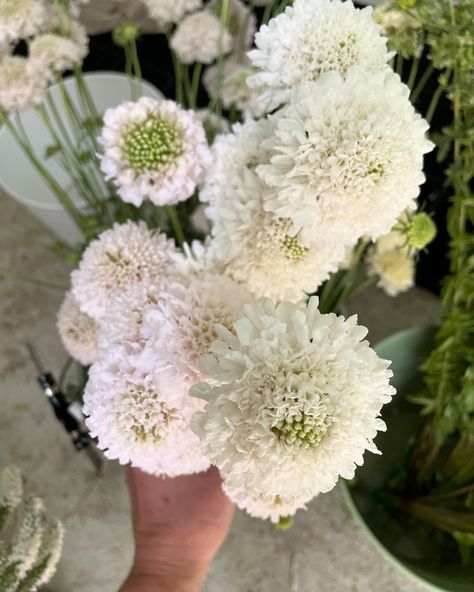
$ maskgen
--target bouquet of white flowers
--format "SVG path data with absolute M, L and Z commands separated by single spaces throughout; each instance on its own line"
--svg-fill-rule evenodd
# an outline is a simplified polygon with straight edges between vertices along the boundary
M 273 3 L 264 9 L 263 23 L 249 52 L 257 22 L 251 9 L 238 0 L 184 1 L 146 0 L 150 14 L 168 36 L 175 65 L 176 101 L 137 97 L 105 112 L 97 138 L 90 132 L 90 155 L 108 195 L 98 198 L 89 178 L 84 179 L 74 146 L 58 145 L 79 183 L 91 195 L 89 212 L 74 214 L 87 239 L 58 318 L 59 330 L 69 354 L 90 368 L 83 402 L 88 426 L 107 456 L 158 475 L 177 475 L 203 471 L 212 463 L 220 469 L 226 494 L 250 514 L 275 521 L 294 513 L 318 493 L 331 490 L 340 476 L 351 479 L 366 450 L 377 452 L 373 439 L 384 426 L 379 411 L 394 395 L 388 361 L 379 359 L 365 339 L 367 331 L 354 317 L 337 316 L 344 298 L 374 280 L 393 295 L 413 285 L 415 255 L 435 234 L 429 216 L 416 213 L 419 188 L 423 181 L 423 155 L 433 147 L 426 137 L 428 126 L 411 105 L 407 88 L 389 66 L 391 55 L 369 8 L 361 10 L 341 0 L 297 0 L 291 5 Z M 38 34 L 47 18 L 44 1 L 0 2 L 0 41 L 9 46 L 14 36 L 32 37 L 28 57 L 6 56 L 0 64 L 0 103 L 7 126 L 16 127 L 6 113 L 40 103 L 52 74 L 74 67 L 86 108 L 91 103 L 78 67 L 87 43 L 77 19 L 77 3 L 53 2 L 54 32 Z M 115 41 L 125 48 L 128 71 L 136 77 L 140 72 L 136 49 L 137 27 L 125 22 L 113 32 Z M 206 111 L 196 109 L 201 77 L 211 98 Z

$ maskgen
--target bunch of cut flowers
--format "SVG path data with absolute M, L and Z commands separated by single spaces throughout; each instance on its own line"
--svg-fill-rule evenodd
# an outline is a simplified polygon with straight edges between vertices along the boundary
M 175 65 L 176 100 L 137 97 L 105 112 L 93 155 L 104 186 L 110 189 L 104 208 L 122 214 L 100 222 L 106 229 L 87 239 L 58 316 L 59 331 L 69 355 L 90 368 L 83 401 L 88 427 L 106 456 L 156 475 L 177 476 L 219 467 L 225 493 L 249 514 L 276 522 L 302 508 L 318 494 L 332 489 L 340 477 L 351 480 L 366 451 L 377 453 L 373 438 L 385 427 L 379 412 L 395 393 L 390 381 L 389 361 L 380 359 L 366 340 L 367 330 L 353 317 L 340 316 L 340 306 L 353 293 L 376 281 L 392 296 L 413 286 L 416 255 L 434 237 L 432 219 L 416 210 L 419 188 L 423 181 L 423 155 L 433 148 L 426 136 L 428 126 L 410 104 L 408 89 L 390 67 L 391 54 L 370 9 L 337 0 L 297 0 L 290 6 L 272 4 L 258 11 L 263 23 L 255 35 L 256 19 L 253 9 L 237 0 L 206 3 L 146 1 L 151 14 L 168 37 Z M 114 40 L 125 48 L 130 73 L 140 75 L 136 49 L 138 28 L 128 21 L 114 31 Z M 208 109 L 196 109 L 202 82 L 209 92 Z M 13 56 L 0 63 L 0 81 L 15 78 L 4 73 Z M 119 203 L 122 210 L 108 208 L 108 203 Z

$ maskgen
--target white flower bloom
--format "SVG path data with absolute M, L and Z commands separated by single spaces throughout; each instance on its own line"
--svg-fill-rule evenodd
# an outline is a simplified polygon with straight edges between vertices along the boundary
M 199 9 L 202 5 L 202 0 L 143 0 L 151 17 L 158 22 L 160 27 L 164 27 L 172 23 L 176 24 L 180 22 L 186 14 Z
M 152 474 L 173 476 L 206 470 L 210 463 L 200 452 L 198 440 L 189 427 L 192 414 L 202 407 L 202 402 L 189 396 L 186 389 L 173 374 L 162 369 L 150 373 L 147 368 L 149 364 L 139 356 L 130 356 L 126 350 L 118 347 L 111 350 L 97 363 L 91 367 L 84 397 L 84 411 L 87 416 L 86 423 L 94 437 L 98 437 L 98 444 L 108 458 L 117 459 L 123 464 L 128 462 Z
M 299 301 L 314 291 L 328 276 L 330 272 L 337 270 L 337 263 L 344 253 L 342 246 L 327 244 L 321 239 L 316 248 L 307 249 L 301 246 L 297 236 L 291 233 L 291 220 L 276 217 L 263 209 L 263 198 L 268 189 L 254 172 L 259 159 L 265 159 L 270 154 L 262 147 L 272 131 L 271 121 L 262 120 L 234 126 L 233 134 L 218 137 L 212 148 L 213 164 L 206 177 L 201 195 L 201 200 L 209 202 L 208 214 L 213 222 L 211 248 L 227 268 L 227 272 L 236 280 L 244 284 L 257 297 L 265 296 L 277 300 Z
M 81 64 L 88 51 L 88 38 L 84 28 L 76 22 L 74 29 L 74 35 L 70 37 L 63 36 L 52 33 L 46 33 L 38 36 L 33 39 L 30 45 L 30 56 L 35 59 L 44 63 L 48 67 L 55 71 L 61 72 L 72 68 Z
M 230 130 L 230 126 L 227 119 L 216 114 L 207 109 L 198 109 L 195 113 L 197 118 L 202 124 L 204 128 L 209 145 L 211 145 L 217 135 L 228 133 Z
M 6 56 L 0 63 L 0 108 L 8 112 L 13 112 L 22 110 L 36 106 L 42 102 L 47 87 L 49 72 L 42 64 L 34 60 L 18 56 Z
M 391 56 L 386 50 L 386 39 L 379 34 L 380 27 L 371 18 L 372 8 L 357 9 L 351 2 L 343 2 L 339 0 L 296 0 L 293 5 L 261 28 L 254 38 L 257 48 L 249 53 L 250 60 L 262 71 L 250 79 L 250 83 L 262 89 L 275 107 L 288 99 L 290 89 L 302 81 L 316 80 L 323 74 L 330 71 L 336 71 L 343 75 L 354 65 L 359 65 L 368 72 L 378 72 L 387 68 L 387 62 Z
M 249 86 L 246 81 L 255 73 L 255 69 L 245 60 L 240 60 L 232 56 L 224 60 L 221 76 L 221 83 L 219 89 L 219 70 L 218 65 L 214 65 L 207 68 L 203 77 L 203 83 L 209 95 L 213 97 L 219 94 L 219 98 L 224 108 L 229 109 L 233 106 L 248 115 L 254 118 L 262 116 L 266 111 L 270 105 L 261 95 L 259 91 Z
M 267 496 L 253 497 L 249 495 L 242 489 L 229 488 L 224 479 L 223 490 L 232 502 L 236 504 L 238 508 L 246 511 L 250 516 L 263 519 L 269 519 L 274 523 L 278 523 L 280 519 L 293 515 L 297 510 L 306 509 L 306 505 L 314 496 L 302 496 L 296 497 L 288 501 L 284 501 L 278 496 Z
M 232 49 L 233 53 L 240 55 L 252 45 L 256 30 L 256 18 L 253 11 L 245 4 L 240 0 L 230 0 L 228 4 L 228 14 L 227 27 L 232 36 Z M 211 0 L 206 6 L 207 10 L 211 11 L 220 19 L 223 7 L 223 0 Z
M 72 291 L 82 310 L 99 321 L 110 305 L 111 300 L 121 294 L 132 285 L 142 282 L 157 282 L 167 273 L 172 261 L 172 255 L 175 250 L 174 242 L 161 233 L 149 230 L 144 222 L 135 223 L 130 221 L 122 225 L 116 224 L 90 243 L 84 252 L 79 267 L 71 273 Z
M 318 237 L 330 238 L 347 246 L 354 245 L 363 234 L 373 239 L 388 232 L 404 209 L 414 207 L 420 184 L 424 182 L 423 167 L 423 154 L 432 149 L 433 144 L 424 137 L 429 125 L 415 112 L 408 98 L 408 89 L 395 74 L 369 74 L 354 66 L 344 78 L 334 72 L 323 75 L 318 81 L 302 83 L 294 93 L 291 102 L 273 117 L 276 128 L 274 135 L 268 142 L 268 148 L 274 152 L 270 163 L 259 166 L 257 171 L 264 181 L 275 189 L 266 196 L 265 208 L 281 218 L 289 218 L 293 221 L 292 234 L 300 233 L 302 245 L 311 246 Z
M 203 127 L 193 112 L 182 109 L 173 101 L 157 101 L 147 97 L 143 97 L 136 102 L 126 102 L 114 109 L 107 110 L 104 117 L 104 125 L 99 140 L 104 152 L 101 158 L 101 168 L 107 179 L 112 179 L 118 187 L 118 192 L 123 200 L 138 206 L 147 198 L 157 205 L 170 204 L 185 200 L 191 196 L 210 161 L 210 155 Z
M 67 292 L 57 316 L 57 327 L 64 346 L 70 356 L 84 365 L 88 365 L 94 363 L 99 357 L 99 351 L 97 343 L 97 337 L 98 325 L 94 319 L 87 314 L 81 311 L 76 300 L 71 292 Z
M 181 21 L 171 38 L 170 46 L 175 52 L 179 60 L 184 64 L 190 64 L 196 62 L 205 64 L 209 64 L 216 60 L 221 52 L 225 55 L 231 51 L 232 47 L 232 37 L 228 30 L 224 29 L 221 35 L 221 28 L 219 19 L 211 12 L 204 10 L 187 16 Z
M 41 31 L 47 20 L 48 12 L 45 2 L 41 0 L 2 0 L 0 3 L 0 45 L 5 42 L 11 43 L 34 35 Z
M 416 250 L 410 249 L 406 235 L 397 230 L 391 230 L 388 234 L 381 237 L 368 249 L 366 260 L 369 275 L 379 277 L 377 285 L 383 289 L 389 296 L 395 296 L 413 287 L 415 282 L 415 273 L 416 269 L 415 258 Z
M 57 520 L 49 518 L 45 525 L 42 538 L 41 548 L 39 552 L 36 564 L 44 566 L 44 570 L 41 574 L 36 582 L 37 589 L 42 589 L 40 588 L 49 582 L 55 573 L 62 553 L 65 531 L 63 524 Z
M 247 290 L 226 276 L 209 273 L 203 273 L 171 283 L 160 295 L 160 299 L 156 307 L 151 307 L 146 310 L 143 331 L 144 336 L 153 341 L 152 347 L 158 360 L 171 364 L 184 379 L 193 382 L 200 378 L 199 363 L 200 357 L 208 353 L 212 343 L 216 338 L 215 326 L 221 325 L 230 329 L 236 317 L 241 314 L 244 305 L 254 300 Z
M 97 338 L 98 344 L 101 350 L 106 351 L 117 345 L 129 346 L 132 351 L 139 351 L 144 345 L 144 340 L 141 334 L 146 309 L 157 304 L 159 300 L 161 291 L 165 282 L 164 278 L 159 278 L 152 281 L 146 281 L 132 285 L 111 301 L 101 320 Z
M 365 450 L 378 451 L 372 442 L 378 431 L 386 428 L 379 416 L 382 405 L 389 402 L 395 391 L 389 384 L 389 362 L 380 359 L 364 340 L 367 330 L 359 325 L 355 316 L 346 320 L 333 314 L 320 314 L 317 298 L 311 298 L 307 308 L 286 303 L 276 306 L 269 300 L 263 300 L 256 306 L 247 306 L 244 314 L 234 325 L 233 334 L 224 328 L 217 328 L 218 339 L 211 348 L 212 354 L 202 360 L 201 369 L 211 380 L 192 387 L 193 394 L 208 401 L 205 410 L 194 415 L 193 429 L 200 438 L 202 451 L 226 476 L 226 486 L 233 489 L 243 489 L 248 496 L 255 498 L 278 496 L 283 503 L 291 503 L 295 498 L 315 495 L 332 489 L 340 476 L 347 479 L 353 478 L 356 466 L 362 464 Z

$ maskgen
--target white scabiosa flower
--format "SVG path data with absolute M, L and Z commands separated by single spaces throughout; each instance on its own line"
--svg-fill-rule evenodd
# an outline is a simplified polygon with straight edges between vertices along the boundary
M 252 62 L 261 71 L 250 79 L 251 84 L 262 89 L 274 108 L 288 99 L 290 89 L 303 81 L 316 80 L 323 74 L 330 71 L 336 71 L 343 75 L 354 65 L 359 65 L 368 72 L 379 72 L 387 67 L 387 62 L 391 56 L 386 50 L 386 39 L 379 34 L 380 27 L 371 18 L 372 8 L 357 9 L 352 3 L 339 0 L 296 0 L 294 4 L 261 28 L 255 37 L 256 48 L 248 54 Z
M 152 347 L 157 359 L 170 364 L 187 381 L 194 382 L 201 377 L 199 369 L 199 361 L 202 356 L 207 354 L 212 343 L 216 338 L 215 325 L 232 328 L 234 320 L 240 315 L 245 304 L 253 302 L 253 298 L 245 288 L 226 276 L 209 273 L 203 273 L 170 283 L 169 287 L 161 293 L 158 305 L 147 309 L 143 329 L 144 335 L 153 341 Z
M 0 45 L 4 42 L 11 43 L 37 34 L 42 29 L 46 22 L 48 17 L 48 12 L 46 4 L 41 0 L 2 0 L 0 3 Z
M 390 296 L 395 296 L 410 289 L 414 286 L 416 266 L 415 260 L 416 250 L 410 248 L 406 235 L 394 228 L 388 234 L 381 237 L 368 249 L 366 259 L 368 274 L 371 276 L 377 276 L 378 280 L 377 285 L 385 291 Z
M 146 309 L 150 306 L 154 306 L 158 303 L 164 279 L 160 278 L 157 280 L 147 281 L 132 285 L 111 301 L 109 306 L 102 317 L 97 338 L 98 345 L 101 350 L 106 351 L 117 345 L 123 345 L 129 347 L 131 351 L 138 351 L 145 345 L 141 332 Z
M 123 464 L 129 462 L 149 473 L 172 476 L 202 471 L 208 468 L 209 462 L 200 452 L 197 438 L 190 429 L 191 414 L 202 407 L 202 402 L 189 396 L 185 387 L 169 372 L 162 369 L 148 372 L 149 363 L 140 356 L 130 356 L 128 351 L 118 347 L 111 350 L 97 363 L 91 367 L 84 397 L 84 412 L 87 416 L 86 423 L 94 437 L 98 437 L 98 444 L 108 458 L 117 459 Z
M 414 207 L 420 184 L 424 182 L 423 167 L 423 154 L 431 150 L 434 145 L 424 137 L 429 125 L 415 112 L 408 98 L 409 90 L 395 74 L 369 74 L 354 66 L 344 78 L 336 72 L 325 74 L 318 81 L 303 83 L 295 91 L 289 104 L 274 116 L 275 131 L 267 146 L 274 152 L 269 163 L 258 166 L 257 173 L 275 190 L 267 194 L 265 208 L 281 218 L 289 218 L 293 221 L 292 234 L 300 233 L 302 244 L 309 247 L 318 236 L 330 237 L 348 246 L 354 245 L 361 236 L 366 235 L 372 239 L 387 233 L 403 210 Z
M 36 61 L 31 59 L 18 56 L 7 56 L 0 63 L 0 109 L 9 112 L 13 112 L 22 110 L 36 106 L 41 103 L 47 88 L 49 73 L 48 69 Z
M 252 517 L 264 519 L 269 519 L 274 523 L 278 523 L 280 519 L 291 516 L 301 509 L 306 509 L 306 505 L 314 496 L 299 496 L 290 500 L 284 501 L 278 496 L 258 496 L 253 497 L 249 495 L 242 489 L 230 488 L 224 480 L 223 486 L 223 490 L 232 502 L 236 504 L 238 508 L 244 510 Z
M 234 126 L 233 133 L 218 137 L 212 148 L 213 164 L 204 182 L 200 198 L 209 203 L 207 212 L 213 222 L 211 248 L 227 268 L 227 273 L 247 287 L 257 297 L 269 297 L 275 300 L 299 301 L 314 291 L 336 268 L 344 253 L 342 246 L 326 243 L 321 236 L 316 247 L 306 248 L 301 245 L 297 236 L 291 232 L 292 223 L 290 219 L 280 218 L 265 211 L 263 207 L 263 199 L 268 189 L 255 172 L 255 167 L 261 159 L 268 158 L 270 153 L 265 150 L 265 141 L 272 133 L 272 123 L 264 120 Z
M 144 3 L 152 19 L 156 20 L 160 27 L 165 27 L 172 23 L 176 24 L 180 22 L 186 14 L 199 9 L 202 5 L 202 0 L 143 0 Z
M 259 91 L 251 87 L 247 84 L 247 80 L 255 73 L 255 69 L 245 60 L 238 59 L 234 56 L 230 56 L 223 63 L 222 71 L 220 73 L 218 65 L 214 65 L 207 68 L 203 77 L 203 83 L 210 97 L 214 97 L 218 96 L 224 108 L 229 109 L 234 106 L 244 113 L 254 118 L 258 118 L 264 114 L 270 105 L 261 95 Z M 219 86 L 219 74 L 221 77 L 221 83 Z
M 240 0 L 230 0 L 228 3 L 228 10 L 227 27 L 232 37 L 232 52 L 237 55 L 240 55 L 252 45 L 256 30 L 256 18 L 252 9 Z M 212 12 L 220 19 L 223 9 L 223 0 L 212 0 L 206 5 L 206 9 Z
M 82 312 L 76 300 L 71 292 L 68 291 L 58 312 L 57 323 L 58 330 L 64 346 L 69 355 L 82 364 L 87 365 L 94 363 L 99 358 L 99 351 L 97 343 L 97 337 L 98 325 L 96 321 L 86 313 Z
M 135 223 L 130 221 L 124 224 L 116 224 L 90 243 L 84 252 L 78 268 L 71 273 L 72 292 L 82 310 L 99 321 L 110 305 L 112 299 L 118 296 L 131 286 L 143 282 L 159 282 L 170 266 L 175 247 L 173 242 L 162 233 L 151 231 L 144 222 Z
M 232 37 L 230 33 L 227 29 L 221 31 L 220 20 L 212 13 L 206 10 L 187 15 L 180 23 L 171 38 L 170 46 L 175 52 L 179 60 L 184 64 L 190 64 L 196 62 L 205 64 L 209 64 L 216 60 L 221 52 L 224 56 L 232 50 Z
M 104 150 L 101 159 L 101 168 L 107 179 L 111 179 L 117 185 L 120 198 L 139 207 L 146 197 L 157 205 L 173 204 L 185 200 L 191 196 L 209 163 L 210 155 L 203 127 L 193 112 L 182 109 L 174 101 L 157 101 L 147 97 L 143 97 L 136 102 L 125 102 L 116 108 L 107 110 L 104 117 L 104 127 L 98 140 Z
M 31 57 L 45 64 L 47 67 L 56 72 L 61 72 L 72 68 L 81 64 L 88 51 L 88 38 L 84 28 L 77 23 L 75 23 L 73 35 L 69 37 L 60 35 L 53 33 L 45 33 L 34 38 L 30 44 L 29 49 Z
M 196 414 L 192 427 L 200 439 L 203 453 L 224 472 L 226 487 L 241 489 L 252 498 L 278 496 L 282 503 L 291 503 L 295 498 L 315 495 L 332 489 L 340 476 L 351 479 L 366 450 L 377 451 L 373 441 L 378 431 L 386 428 L 379 416 L 383 404 L 389 402 L 395 391 L 389 384 L 389 362 L 380 359 L 364 340 L 367 330 L 359 325 L 355 316 L 346 320 L 333 314 L 321 314 L 317 309 L 318 301 L 314 296 L 306 307 L 285 303 L 275 306 L 268 298 L 255 306 L 247 306 L 244 315 L 235 323 L 233 333 L 223 328 L 217 328 L 218 339 L 211 347 L 212 354 L 202 360 L 201 368 L 210 380 L 194 386 L 191 392 L 207 401 L 205 410 Z

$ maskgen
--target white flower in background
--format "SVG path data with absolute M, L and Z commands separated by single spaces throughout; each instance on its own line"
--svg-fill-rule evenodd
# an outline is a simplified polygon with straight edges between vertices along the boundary
M 213 163 L 204 182 L 200 198 L 209 203 L 207 214 L 213 222 L 211 248 L 219 260 L 227 266 L 227 273 L 247 287 L 257 297 L 266 296 L 276 300 L 286 300 L 297 301 L 305 298 L 307 293 L 313 293 L 329 273 L 337 269 L 337 263 L 344 253 L 342 245 L 327 244 L 321 239 L 317 248 L 303 248 L 297 236 L 291 232 L 292 223 L 289 219 L 279 218 L 265 211 L 263 207 L 263 198 L 268 189 L 255 172 L 255 168 L 261 160 L 268 159 L 270 152 L 265 149 L 265 140 L 272 135 L 272 121 L 262 120 L 234 126 L 232 134 L 218 137 L 212 147 Z
M 173 204 L 187 199 L 192 195 L 210 160 L 210 155 L 203 127 L 193 112 L 182 109 L 174 101 L 157 101 L 147 97 L 143 97 L 136 102 L 125 102 L 116 108 L 107 110 L 104 116 L 104 127 L 98 140 L 104 150 L 101 159 L 101 168 L 107 179 L 111 179 L 117 185 L 120 198 L 139 207 L 146 197 L 157 205 Z
M 37 106 L 42 102 L 47 88 L 48 78 L 49 72 L 46 68 L 31 59 L 18 56 L 6 56 L 0 63 L 0 109 L 9 112 L 14 112 Z
M 86 313 L 82 312 L 76 300 L 71 292 L 68 291 L 58 312 L 57 323 L 58 330 L 64 346 L 69 355 L 84 365 L 88 365 L 94 363 L 99 357 L 99 351 L 97 341 L 98 323 Z
M 176 24 L 180 22 L 185 15 L 202 7 L 202 0 L 143 0 L 144 3 L 151 17 L 152 18 L 157 21 L 160 27 L 164 27 L 172 23 Z
M 29 48 L 30 56 L 35 59 L 43 63 L 54 71 L 59 72 L 70 69 L 81 64 L 88 51 L 88 38 L 84 28 L 80 25 L 76 23 L 74 27 L 74 35 L 70 36 L 64 36 L 53 33 L 45 33 L 34 38 L 30 44 Z
M 314 496 L 299 496 L 294 498 L 289 501 L 283 501 L 277 496 L 259 496 L 253 497 L 247 494 L 244 490 L 229 487 L 224 479 L 223 490 L 232 502 L 236 504 L 238 508 L 246 511 L 250 516 L 263 519 L 269 519 L 274 523 L 278 523 L 280 519 L 295 514 L 297 510 L 306 509 L 306 505 Z
M 243 236 L 237 234 L 240 218 L 236 216 L 236 208 L 245 210 L 252 207 L 252 203 L 258 195 L 264 191 L 266 186 L 256 174 L 255 169 L 257 165 L 269 161 L 271 151 L 265 148 L 264 141 L 271 137 L 274 128 L 271 121 L 263 119 L 258 121 L 250 121 L 244 124 L 235 124 L 231 133 L 217 137 L 212 147 L 212 163 L 203 181 L 199 197 L 202 202 L 209 204 L 206 213 L 213 224 L 213 249 L 224 261 L 229 259 L 236 247 L 239 248 Z
M 111 301 L 101 320 L 97 338 L 98 344 L 101 350 L 106 351 L 116 345 L 128 346 L 133 351 L 139 351 L 144 345 L 144 340 L 141 334 L 146 309 L 151 306 L 155 306 L 158 302 L 165 278 L 155 278 L 151 281 L 146 281 L 132 285 Z
M 226 29 L 221 32 L 220 20 L 212 13 L 206 10 L 187 15 L 179 24 L 176 30 L 171 37 L 170 46 L 175 52 L 180 62 L 184 64 L 191 64 L 195 62 L 209 64 L 216 60 L 221 52 L 225 55 L 231 51 L 232 47 L 232 38 L 230 32 Z
M 230 0 L 228 4 L 228 16 L 226 26 L 232 36 L 232 49 L 233 53 L 243 57 L 243 52 L 252 46 L 256 29 L 256 18 L 253 10 L 240 0 Z M 206 6 L 206 10 L 212 11 L 219 20 L 221 17 L 223 6 L 223 0 L 211 0 Z
M 251 84 L 261 88 L 272 102 L 272 107 L 276 107 L 288 99 L 290 90 L 300 82 L 310 80 L 316 80 L 323 74 L 330 71 L 336 71 L 343 75 L 354 65 L 359 65 L 368 72 L 378 72 L 387 68 L 387 62 L 391 57 L 386 48 L 386 39 L 379 34 L 380 28 L 372 19 L 372 7 L 367 7 L 361 10 L 348 1 L 332 0 L 296 0 L 292 6 L 260 28 L 255 38 L 257 48 L 248 53 L 253 65 L 262 71 L 250 79 Z
M 128 351 L 118 347 L 111 350 L 97 363 L 91 367 L 84 397 L 84 412 L 87 416 L 86 423 L 94 437 L 98 437 L 98 444 L 108 458 L 118 459 L 121 464 L 130 463 L 152 474 L 174 476 L 202 471 L 208 468 L 210 462 L 200 453 L 198 440 L 189 427 L 192 414 L 202 407 L 202 402 L 188 395 L 187 390 L 172 373 L 161 369 L 150 373 L 146 368 L 150 364 L 139 356 L 130 356 Z
M 212 343 L 216 338 L 215 326 L 218 324 L 231 329 L 236 316 L 240 315 L 245 304 L 252 302 L 253 298 L 245 288 L 226 276 L 209 273 L 203 273 L 173 282 L 161 293 L 158 305 L 147 309 L 144 322 L 144 333 L 153 343 L 152 348 L 158 360 L 172 365 L 182 377 L 192 382 L 200 378 L 199 363 L 200 357 L 208 353 Z
M 347 246 L 354 245 L 363 234 L 374 239 L 388 232 L 404 209 L 414 207 L 420 184 L 424 182 L 423 165 L 423 154 L 431 150 L 434 145 L 424 136 L 429 126 L 415 111 L 408 98 L 409 90 L 395 74 L 370 74 L 354 66 L 344 78 L 336 72 L 325 74 L 318 81 L 303 83 L 295 90 L 290 103 L 273 117 L 276 129 L 267 146 L 274 152 L 270 163 L 257 166 L 257 173 L 275 190 L 266 194 L 265 208 L 280 217 L 293 220 L 292 234 L 299 233 L 303 246 L 311 246 L 320 237 L 330 238 Z
M 163 233 L 151 231 L 144 222 L 135 223 L 130 221 L 124 224 L 116 224 L 90 243 L 84 252 L 78 268 L 71 273 L 72 291 L 82 310 L 99 321 L 110 306 L 112 299 L 118 296 L 131 286 L 143 282 L 157 282 L 167 273 L 172 261 L 172 255 L 175 250 L 174 242 L 166 237 Z
M 48 15 L 47 5 L 41 0 L 1 0 L 0 5 L 0 45 L 5 42 L 14 42 L 34 35 L 41 31 L 47 21 Z
M 214 65 L 207 68 L 203 77 L 203 83 L 210 97 L 214 97 L 218 95 L 223 107 L 229 109 L 234 106 L 245 114 L 247 114 L 254 118 L 262 116 L 267 109 L 269 103 L 263 99 L 260 92 L 247 84 L 247 80 L 255 73 L 255 69 L 244 59 L 240 60 L 233 56 L 231 56 L 224 61 L 221 76 L 221 83 L 219 89 L 219 69 L 218 65 Z
M 364 451 L 378 452 L 373 442 L 378 430 L 386 429 L 379 416 L 382 406 L 390 400 L 395 391 L 388 382 L 393 373 L 388 369 L 389 362 L 379 358 L 364 339 L 368 330 L 358 325 L 355 315 L 347 320 L 334 314 L 321 314 L 317 309 L 318 301 L 314 296 L 306 307 L 285 303 L 276 306 L 267 298 L 255 306 L 246 306 L 244 315 L 236 322 L 232 333 L 222 327 L 217 329 L 218 339 L 211 347 L 212 354 L 201 360 L 201 369 L 210 380 L 192 387 L 193 394 L 208 401 L 205 410 L 196 414 L 193 420 L 193 429 L 200 439 L 202 452 L 225 473 L 226 486 L 233 489 L 243 489 L 248 496 L 255 498 L 278 496 L 282 503 L 290 503 L 298 497 L 312 496 L 332 489 L 340 476 L 347 479 L 353 478 L 356 467 L 363 464 Z
M 383 289 L 389 296 L 395 296 L 406 291 L 414 286 L 416 266 L 415 260 L 416 250 L 410 248 L 407 237 L 400 230 L 394 229 L 387 234 L 379 238 L 374 245 L 370 246 L 367 253 L 366 260 L 369 276 L 378 276 L 377 285 Z
M 196 232 L 204 235 L 208 235 L 211 229 L 210 222 L 205 212 L 205 206 L 200 204 L 193 212 L 190 217 L 190 222 L 192 229 Z
M 227 119 L 218 115 L 207 109 L 198 109 L 195 113 L 196 117 L 203 125 L 209 145 L 211 145 L 217 135 L 228 133 L 230 130 L 230 126 Z

